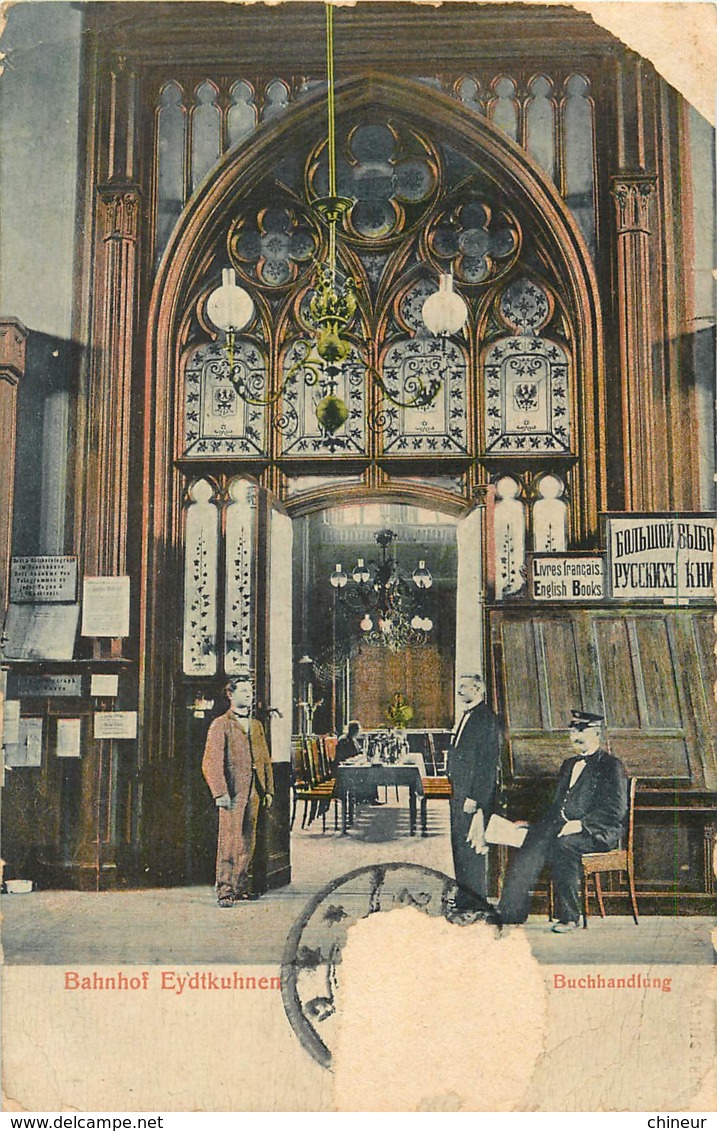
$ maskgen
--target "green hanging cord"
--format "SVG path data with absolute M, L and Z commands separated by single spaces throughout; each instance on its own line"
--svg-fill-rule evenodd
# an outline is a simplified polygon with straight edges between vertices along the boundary
M 333 28 L 333 6 L 327 2 L 326 7 L 327 72 L 328 131 L 328 194 L 331 198 L 336 196 L 336 165 L 335 142 L 335 112 L 334 89 Z
M 328 148 L 328 192 L 329 198 L 336 198 L 336 166 L 334 77 L 333 8 L 331 4 L 327 2 L 326 7 L 327 78 L 328 136 L 327 144 Z M 335 288 L 336 275 L 336 219 L 335 211 L 329 221 L 329 265 L 331 276 L 332 287 Z

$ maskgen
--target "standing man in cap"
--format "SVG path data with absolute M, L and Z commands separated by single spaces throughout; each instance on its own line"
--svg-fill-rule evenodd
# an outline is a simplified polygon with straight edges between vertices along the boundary
M 253 699 L 253 684 L 250 675 L 240 675 L 230 679 L 225 687 L 229 702 L 229 710 L 210 724 L 206 741 L 202 770 L 219 812 L 219 823 L 216 868 L 216 893 L 218 905 L 223 908 L 232 907 L 239 901 L 259 897 L 249 892 L 248 872 L 255 851 L 257 827 L 260 805 L 268 809 L 272 804 L 274 789 L 272 766 L 263 729 L 258 720 L 251 718 Z
M 557 921 L 552 929 L 557 933 L 566 933 L 578 927 L 580 916 L 581 856 L 586 853 L 608 851 L 618 846 L 628 807 L 627 776 L 622 762 L 604 749 L 603 716 L 583 711 L 573 711 L 570 726 L 570 740 L 576 755 L 563 762 L 554 799 L 547 813 L 530 827 L 524 843 L 509 869 L 498 910 L 505 923 L 523 923 L 528 917 L 530 893 L 544 864 L 549 862 L 556 898 Z
M 500 750 L 500 729 L 498 719 L 485 701 L 486 686 L 483 676 L 477 673 L 461 675 L 458 684 L 458 699 L 465 710 L 454 731 L 448 753 L 447 773 L 453 787 L 450 802 L 451 839 L 455 874 L 459 888 L 455 902 L 457 910 L 471 910 L 482 907 L 487 891 L 487 859 L 488 847 L 481 833 L 476 836 L 474 822 L 480 810 L 483 831 L 494 808 Z

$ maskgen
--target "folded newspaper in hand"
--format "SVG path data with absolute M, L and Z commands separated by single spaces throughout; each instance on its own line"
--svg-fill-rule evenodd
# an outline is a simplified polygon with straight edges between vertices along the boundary
M 519 826 L 512 822 L 494 813 L 490 818 L 485 833 L 485 840 L 490 843 L 521 847 L 527 834 L 527 828 Z

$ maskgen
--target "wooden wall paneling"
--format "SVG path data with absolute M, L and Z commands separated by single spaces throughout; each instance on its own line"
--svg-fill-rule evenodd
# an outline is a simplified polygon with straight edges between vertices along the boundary
M 49 737 L 48 701 L 26 702 L 22 718 L 42 719 L 42 764 L 36 767 L 15 767 L 6 771 L 3 792 L 3 855 L 6 861 L 5 878 L 32 878 L 41 888 L 45 879 L 47 866 L 56 863 L 60 824 L 60 786 L 57 760 L 49 757 L 50 742 Z
M 633 648 L 633 655 L 638 655 L 640 678 L 639 684 L 644 695 L 645 724 L 648 729 L 682 729 L 684 724 L 678 698 L 674 657 L 667 627 L 667 615 L 634 617 L 630 620 L 629 627 Z
M 445 72 L 473 73 L 498 59 L 509 73 L 519 73 L 538 60 L 553 63 L 550 73 L 563 73 L 613 54 L 619 42 L 586 15 L 557 8 L 524 4 L 507 12 L 502 4 L 484 4 L 477 35 L 475 8 L 471 3 L 453 3 L 450 20 L 445 12 L 419 8 L 408 21 L 403 3 L 384 3 L 379 18 L 370 3 L 342 9 L 336 25 L 337 72 L 370 67 L 394 67 L 397 73 L 439 74 Z M 125 52 L 136 63 L 182 66 L 202 77 L 211 66 L 241 77 L 264 73 L 268 78 L 297 71 L 297 43 L 301 44 L 301 75 L 323 75 L 325 68 L 324 41 L 324 12 L 322 4 L 303 3 L 290 10 L 273 10 L 271 5 L 241 11 L 241 18 L 224 4 L 208 2 L 200 4 L 119 3 L 88 12 L 89 26 L 98 35 L 120 34 Z
M 542 631 L 543 625 L 537 618 L 532 625 L 537 677 L 536 691 L 539 704 L 543 729 L 552 729 L 550 710 L 550 703 L 543 635 Z
M 680 814 L 680 824 L 676 827 L 674 820 L 670 822 L 670 813 L 640 814 L 636 825 L 635 842 L 636 880 L 639 889 L 671 895 L 673 902 L 673 912 L 678 893 L 698 893 L 704 891 L 704 863 L 702 857 L 702 821 L 690 820 L 688 815 Z
M 571 617 L 578 660 L 578 673 L 582 697 L 582 709 L 595 713 L 604 714 L 604 704 L 597 644 L 593 631 L 593 617 L 590 611 L 575 610 Z
M 717 790 L 717 705 L 714 698 L 715 693 L 714 620 L 708 613 L 686 614 L 676 612 L 673 616 L 675 645 L 678 671 L 681 675 L 681 690 L 685 705 L 683 711 L 693 736 L 690 761 L 692 782 L 695 788 Z
M 705 728 L 703 748 L 704 753 L 705 787 L 711 789 L 717 788 L 717 658 L 715 654 L 715 617 L 706 611 L 691 618 L 690 627 L 696 652 L 698 657 L 698 685 L 695 689 L 695 694 L 704 705 L 705 711 Z
M 609 749 L 623 761 L 629 775 L 638 777 L 643 780 L 678 780 L 682 787 L 690 785 L 690 768 L 687 743 L 685 735 L 646 734 L 639 731 L 617 731 L 609 730 Z
M 410 726 L 431 728 L 450 726 L 452 722 L 453 708 L 452 696 L 453 678 L 451 659 L 432 644 L 417 646 L 410 646 L 399 653 L 392 653 L 370 646 L 361 647 L 351 660 L 350 669 L 351 695 L 351 714 L 367 729 L 380 728 L 388 725 L 386 711 L 395 692 L 402 693 L 415 712 Z
M 570 619 L 551 619 L 542 620 L 541 629 L 547 678 L 547 686 L 549 706 L 549 727 L 554 730 L 562 730 L 568 726 L 572 710 L 583 708 L 578 669 L 579 668 L 574 629 L 574 621 Z
M 603 695 L 606 723 L 612 735 L 616 729 L 639 729 L 641 723 L 638 705 L 637 690 L 627 625 L 624 616 L 595 618 L 593 624 Z
M 541 730 L 543 725 L 538 688 L 538 674 L 532 623 L 504 621 L 502 627 L 503 658 L 506 693 L 506 721 L 510 730 Z

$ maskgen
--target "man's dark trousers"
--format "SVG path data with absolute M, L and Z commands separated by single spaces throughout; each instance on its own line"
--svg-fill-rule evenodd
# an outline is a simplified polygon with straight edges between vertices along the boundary
M 591 835 L 584 831 L 562 837 L 557 836 L 564 823 L 563 819 L 539 821 L 529 829 L 524 844 L 511 864 L 500 901 L 499 912 L 505 923 L 523 923 L 528 918 L 531 891 L 535 886 L 543 866 L 549 863 L 554 886 L 557 919 L 561 922 L 578 922 L 581 914 L 580 898 L 582 875 L 581 858 L 583 854 L 601 850 Z
M 460 889 L 456 898 L 457 907 L 470 907 L 474 905 L 473 895 L 485 898 L 487 892 L 487 870 L 488 854 L 478 854 L 467 841 L 467 835 L 475 814 L 466 814 L 463 810 L 464 798 L 460 796 L 450 798 L 451 839 L 455 873 Z

